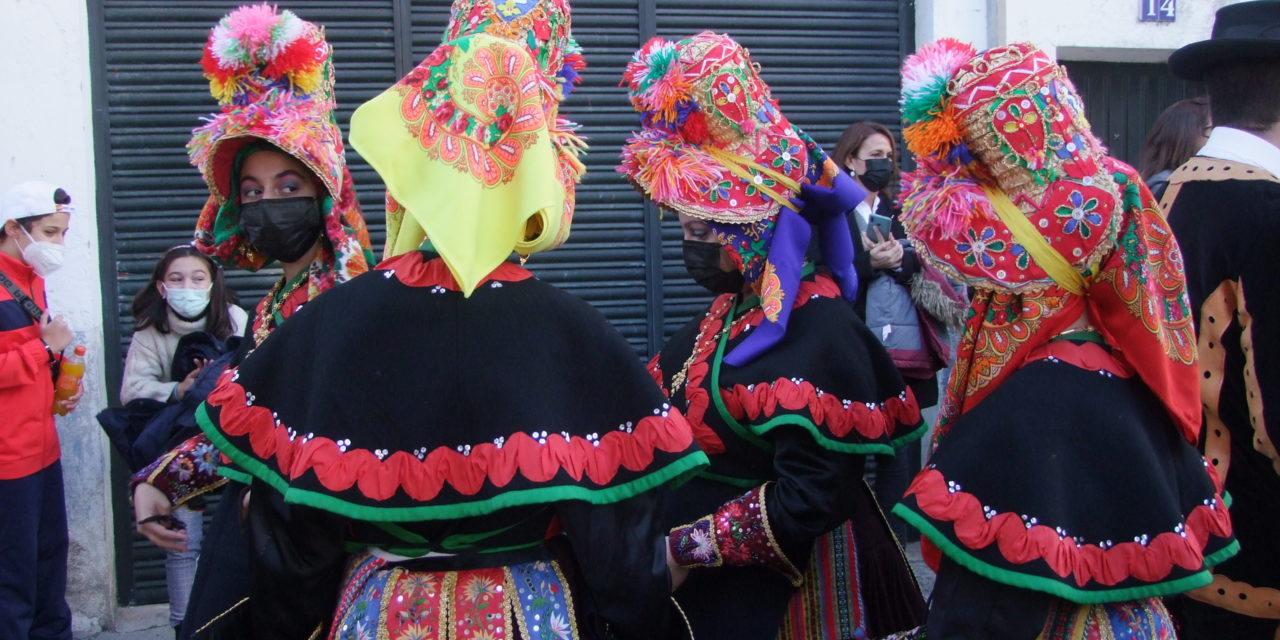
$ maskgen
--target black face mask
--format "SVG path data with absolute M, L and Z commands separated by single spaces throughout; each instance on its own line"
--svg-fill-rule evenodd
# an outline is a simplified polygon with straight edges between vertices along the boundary
M 720 265 L 720 244 L 716 242 L 707 242 L 683 240 L 683 257 L 686 268 L 693 279 L 700 285 L 714 293 L 740 293 L 746 281 L 739 271 L 724 271 Z
M 894 166 L 892 160 L 888 158 L 873 158 L 865 160 L 865 171 L 858 177 L 864 187 L 873 192 L 879 191 L 885 187 L 892 178 Z
M 265 199 L 242 205 L 241 210 L 241 221 L 249 241 L 262 253 L 283 263 L 296 262 L 313 246 L 321 231 L 323 222 L 316 199 L 308 196 L 293 198 Z

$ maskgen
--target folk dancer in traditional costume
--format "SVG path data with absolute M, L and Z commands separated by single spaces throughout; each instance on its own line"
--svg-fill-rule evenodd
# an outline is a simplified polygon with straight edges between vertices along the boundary
M 210 32 L 201 62 L 212 93 L 222 108 L 195 132 L 187 148 L 193 165 L 200 169 L 211 194 L 196 223 L 195 246 L 225 266 L 257 270 L 278 261 L 284 274 L 257 306 L 248 325 L 242 351 L 229 360 L 235 361 L 260 346 L 269 334 L 318 295 L 366 271 L 373 260 L 368 236 L 345 160 L 341 133 L 334 117 L 332 49 L 320 27 L 266 4 L 239 8 L 222 19 Z M 232 466 L 220 467 L 218 453 L 206 437 L 196 435 L 138 473 L 134 479 L 135 509 L 141 531 L 162 547 L 182 549 L 187 540 L 184 532 L 165 527 L 170 506 L 184 505 L 222 486 L 231 477 L 210 530 L 205 532 L 201 556 L 181 637 L 215 637 L 243 611 L 243 600 L 248 591 L 248 552 L 240 518 L 240 503 L 249 476 Z M 217 362 L 196 386 L 198 395 L 207 394 L 226 362 Z
M 1193 316 L 1197 322 L 1201 380 L 1200 391 L 1205 420 L 1202 448 L 1225 483 L 1241 554 L 1214 569 L 1213 583 L 1188 593 L 1182 607 L 1185 639 L 1270 639 L 1280 636 L 1280 462 L 1275 443 L 1280 441 L 1280 297 L 1277 293 L 1275 248 L 1280 241 L 1280 40 L 1275 31 L 1280 25 L 1280 2 L 1243 2 L 1219 9 L 1210 40 L 1189 44 L 1170 57 L 1170 68 L 1177 76 L 1205 82 L 1214 128 L 1205 146 L 1173 173 L 1161 204 L 1182 249 Z
M 198 417 L 219 451 L 254 477 L 247 524 L 254 552 L 254 581 L 241 637 L 295 639 L 327 632 L 331 638 L 661 638 L 678 615 L 671 604 L 662 511 L 667 484 L 706 464 L 687 423 L 649 379 L 632 350 L 599 313 L 506 259 L 513 251 L 523 257 L 559 246 L 570 230 L 581 143 L 558 111 L 584 61 L 571 35 L 569 6 L 562 0 L 539 0 L 505 8 L 487 0 L 456 0 L 444 42 L 400 82 L 356 110 L 351 142 L 386 181 L 389 230 L 387 258 L 373 271 L 313 301 L 222 378 Z
M 980 54 L 967 44 L 944 40 L 923 47 L 904 62 L 902 103 L 905 140 L 919 160 L 918 170 L 904 177 L 903 221 L 918 253 L 973 289 L 973 298 L 940 417 L 935 452 L 893 511 L 924 534 L 940 564 L 928 622 L 929 638 L 1173 639 L 1173 624 L 1160 598 L 1209 583 L 1209 568 L 1238 551 L 1217 474 L 1194 448 L 1200 425 L 1195 343 L 1178 246 L 1135 170 L 1109 157 L 1090 131 L 1082 102 L 1062 67 L 1030 44 L 1004 45 Z
M 679 41 L 651 40 L 636 53 L 623 78 L 643 126 L 626 144 L 619 172 L 661 207 L 678 213 L 684 233 L 684 260 L 693 278 L 719 294 L 704 316 L 675 333 L 649 367 L 674 406 L 684 412 L 712 464 L 681 488 L 667 513 L 670 552 L 677 577 L 688 575 L 676 593 L 697 639 L 878 638 L 916 627 L 923 619 L 923 601 L 891 533 L 861 477 L 866 454 L 893 454 L 897 447 L 919 437 L 923 429 L 918 407 L 886 352 L 857 316 L 852 305 L 858 286 L 849 227 L 842 215 L 867 194 L 806 135 L 784 117 L 743 47 L 727 36 L 707 32 Z M 803 258 L 815 225 L 829 273 L 816 271 Z

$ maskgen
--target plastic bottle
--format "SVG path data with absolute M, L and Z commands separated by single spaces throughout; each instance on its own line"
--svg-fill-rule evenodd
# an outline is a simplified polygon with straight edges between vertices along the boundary
M 55 385 L 55 392 L 53 410 L 56 415 L 63 415 L 67 413 L 58 403 L 73 396 L 78 392 L 81 379 L 85 371 L 85 361 L 86 347 L 78 344 L 74 349 L 72 354 L 63 358 L 60 367 L 60 372 Z

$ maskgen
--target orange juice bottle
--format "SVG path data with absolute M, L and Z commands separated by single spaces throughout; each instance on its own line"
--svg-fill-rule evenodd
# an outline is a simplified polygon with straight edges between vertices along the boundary
M 55 384 L 55 392 L 53 410 L 56 415 L 66 415 L 66 411 L 62 410 L 58 402 L 70 398 L 78 392 L 80 381 L 85 371 L 85 362 L 86 346 L 77 344 L 72 355 L 64 357 L 61 363 L 59 376 Z

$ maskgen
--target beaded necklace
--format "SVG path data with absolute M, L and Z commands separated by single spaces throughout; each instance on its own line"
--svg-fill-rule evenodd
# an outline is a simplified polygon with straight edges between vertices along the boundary
M 282 278 L 274 284 L 266 299 L 268 302 L 255 319 L 254 341 L 253 346 L 256 350 L 272 331 L 271 321 L 280 311 L 286 301 L 309 280 L 309 270 L 304 270 L 287 282 Z

